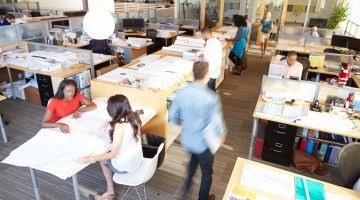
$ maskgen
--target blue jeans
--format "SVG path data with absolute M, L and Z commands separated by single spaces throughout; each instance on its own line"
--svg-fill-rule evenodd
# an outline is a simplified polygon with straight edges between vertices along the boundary
M 185 188 L 185 194 L 187 194 L 188 193 L 190 189 L 192 184 L 192 180 L 197 168 L 198 164 L 200 164 L 201 172 L 202 172 L 200 189 L 199 192 L 199 200 L 208 200 L 210 190 L 212 182 L 213 167 L 214 155 L 210 152 L 209 148 L 203 152 L 204 153 L 198 154 L 191 153 L 191 157 L 190 162 L 188 168 L 188 175 L 185 181 L 185 185 L 184 190 Z
M 108 161 L 107 159 L 107 164 L 112 171 L 117 174 L 125 174 L 129 172 L 124 171 L 120 171 L 115 168 L 112 164 L 112 162 L 110 158 Z

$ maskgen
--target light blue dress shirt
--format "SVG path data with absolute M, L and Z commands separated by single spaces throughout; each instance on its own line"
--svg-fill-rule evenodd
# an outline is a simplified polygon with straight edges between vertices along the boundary
M 172 103 L 169 114 L 169 121 L 178 125 L 182 125 L 181 143 L 184 148 L 192 153 L 197 154 L 201 154 L 208 148 L 203 135 L 203 131 L 208 123 L 213 123 L 218 125 L 217 129 L 225 132 L 225 126 L 223 118 L 221 105 L 218 94 L 207 88 L 207 85 L 203 85 L 195 82 L 181 89 L 176 93 L 176 97 Z M 222 122 L 212 122 L 213 119 L 217 120 L 218 118 Z M 220 115 L 220 117 L 211 118 L 212 115 Z

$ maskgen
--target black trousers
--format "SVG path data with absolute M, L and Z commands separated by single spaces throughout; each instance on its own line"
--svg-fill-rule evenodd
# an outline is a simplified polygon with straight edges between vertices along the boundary
M 207 84 L 209 89 L 212 89 L 210 90 L 216 91 L 216 79 L 210 78 L 210 79 Z
M 210 151 L 208 148 L 207 150 L 200 154 L 195 154 L 191 153 L 191 159 L 188 168 L 188 175 L 185 182 L 185 193 L 188 193 L 190 189 L 192 184 L 192 180 L 198 166 L 199 164 L 200 166 L 202 175 L 201 177 L 201 181 L 198 200 L 208 200 L 210 190 L 212 182 L 214 156 Z

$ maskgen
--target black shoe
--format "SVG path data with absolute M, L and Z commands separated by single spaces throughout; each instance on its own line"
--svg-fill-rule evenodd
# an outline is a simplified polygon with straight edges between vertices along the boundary
M 1 115 L 2 121 L 3 119 L 3 124 L 6 125 L 10 124 L 9 123 L 9 121 L 5 120 L 3 115 Z

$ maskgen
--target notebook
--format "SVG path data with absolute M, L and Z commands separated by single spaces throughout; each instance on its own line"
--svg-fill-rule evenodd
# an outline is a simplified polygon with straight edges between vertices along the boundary
M 325 195 L 324 184 L 319 182 L 310 180 L 298 177 L 295 177 L 295 199 L 298 200 L 325 200 Z

